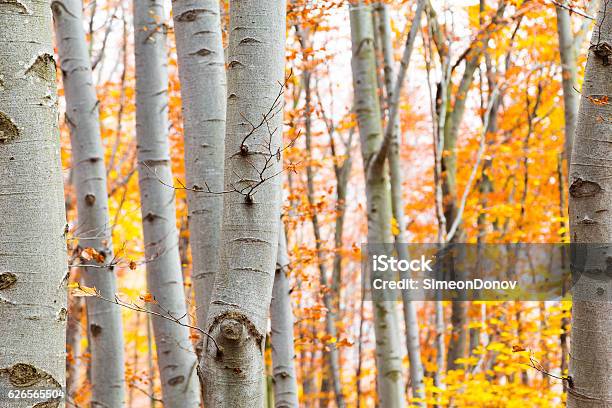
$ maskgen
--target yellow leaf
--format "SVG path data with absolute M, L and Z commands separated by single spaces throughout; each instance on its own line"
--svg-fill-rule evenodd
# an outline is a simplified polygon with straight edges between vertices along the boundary
M 394 236 L 398 236 L 400 233 L 398 222 L 396 218 L 392 216 L 391 221 L 391 231 Z
M 99 293 L 95 287 L 89 287 L 81 285 L 78 283 L 73 283 L 67 286 L 72 289 L 71 290 L 71 294 L 76 297 L 92 297 L 99 296 Z

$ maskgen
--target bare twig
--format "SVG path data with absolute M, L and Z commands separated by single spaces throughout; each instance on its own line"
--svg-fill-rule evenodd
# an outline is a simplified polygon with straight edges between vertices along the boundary
M 82 286 L 78 283 L 76 283 L 72 288 L 78 291 L 77 295 L 90 297 L 94 297 L 103 301 L 123 307 L 133 311 L 145 313 L 174 322 L 179 325 L 196 331 L 208 337 L 216 347 L 218 355 L 223 353 L 223 347 L 218 344 L 213 336 L 206 331 L 197 326 L 182 322 L 183 319 L 187 317 L 187 312 L 178 318 L 172 315 L 171 311 L 167 310 L 156 301 L 154 295 L 151 303 L 156 304 L 164 313 L 157 312 L 146 308 L 133 302 L 122 301 L 116 293 L 113 300 L 105 297 L 94 287 L 93 288 Z
M 550 0 L 552 4 L 560 8 L 567 10 L 571 13 L 573 13 L 585 18 L 592 20 L 596 20 L 595 19 L 594 17 L 589 15 L 585 12 L 572 7 L 555 0 Z

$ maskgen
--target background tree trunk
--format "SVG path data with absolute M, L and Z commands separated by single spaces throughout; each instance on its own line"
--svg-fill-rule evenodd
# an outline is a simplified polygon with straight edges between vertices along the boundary
M 570 168 L 569 202 L 571 242 L 598 245 L 587 245 L 586 269 L 609 271 L 612 255 L 612 220 L 609 214 L 612 209 L 612 180 L 610 176 L 610 159 L 612 155 L 612 105 L 607 101 L 612 94 L 612 68 L 610 59 L 612 39 L 612 0 L 603 0 L 591 41 L 586 70 Z M 612 366 L 612 303 L 610 299 L 611 287 L 609 278 L 603 281 L 583 275 L 574 287 L 574 299 L 572 312 L 571 343 L 567 402 L 569 408 L 581 408 L 602 407 L 612 404 L 612 376 L 609 371 Z
M 112 299 L 118 291 L 113 266 L 106 266 L 114 259 L 108 201 L 107 182 L 103 148 L 100 132 L 97 95 L 93 83 L 90 60 L 82 22 L 82 2 L 74 0 L 59 0 L 52 3 L 57 41 L 66 101 L 66 121 L 70 126 L 74 183 L 77 198 L 78 226 L 73 232 L 78 239 L 80 249 L 93 248 L 104 257 L 104 264 L 93 260 L 83 260 L 83 264 L 93 266 L 81 268 L 84 284 L 89 287 L 95 287 L 105 298 Z M 92 389 L 91 404 L 109 408 L 122 407 L 125 401 L 125 384 L 123 330 L 120 307 L 93 297 L 86 297 L 86 306 L 91 355 L 91 381 Z
M 399 114 L 395 113 L 395 122 L 391 127 L 392 134 L 388 154 L 393 216 L 397 223 L 398 232 L 395 236 L 396 248 L 400 259 L 409 259 L 409 255 L 407 250 L 406 225 L 402 193 L 403 187 L 403 181 L 400 152 L 400 125 Z M 409 291 L 402 291 L 402 296 L 407 350 L 410 366 L 410 382 L 414 397 L 418 399 L 424 399 L 424 372 L 422 362 L 416 305 L 411 301 Z M 395 102 L 399 105 L 400 99 L 392 97 L 396 89 L 401 89 L 401 87 L 396 87 L 391 26 L 391 22 L 387 4 L 377 3 L 377 16 L 382 48 L 384 79 L 385 84 L 388 119 L 392 119 L 390 113 L 392 109 L 399 111 L 398 107 L 391 108 L 391 104 Z M 420 25 L 422 6 L 419 6 L 421 11 L 418 11 L 412 24 Z M 402 61 L 406 71 L 410 60 L 408 52 L 408 61 Z M 413 402 L 412 405 L 423 406 L 422 402 Z M 403 273 L 402 278 L 409 278 L 408 273 Z
M 345 408 L 345 403 L 340 380 L 341 372 L 338 349 L 335 344 L 327 344 L 322 352 L 325 356 L 327 372 L 324 376 L 323 386 L 330 382 L 333 388 L 336 403 L 339 408 Z M 322 238 L 318 214 L 314 210 L 310 217 L 312 223 L 319 274 L 319 283 L 321 288 L 329 288 L 327 266 L 322 245 Z M 310 71 L 305 71 L 303 77 L 303 83 L 305 94 L 305 107 L 304 111 L 305 127 L 305 142 L 309 160 L 312 160 L 312 120 L 311 115 L 312 104 L 311 75 Z M 325 332 L 334 339 L 338 337 L 336 322 L 337 311 L 335 307 L 333 298 L 337 293 L 326 289 L 322 294 L 324 304 L 327 311 L 325 317 Z M 307 183 L 307 197 L 309 205 L 314 209 L 316 205 L 315 198 L 314 177 L 313 167 L 309 163 L 306 167 Z M 327 405 L 325 392 L 323 393 L 321 406 Z
M 279 237 L 278 252 L 272 298 L 270 310 L 271 318 L 271 341 L 274 389 L 274 408 L 295 408 L 299 407 L 297 382 L 294 359 L 294 319 L 292 308 L 289 283 L 286 273 L 289 263 L 284 226 L 282 219 L 279 223 Z
M 565 8 L 556 6 L 557 26 L 562 73 L 562 84 L 564 105 L 565 125 L 565 157 L 569 166 L 572 149 L 572 141 L 576 127 L 576 121 L 579 105 L 579 94 L 576 89 L 577 83 L 577 79 L 576 48 L 574 42 L 574 36 L 572 30 L 570 12 Z M 563 0 L 563 4 L 567 3 Z
M 228 53 L 228 88 L 225 157 L 225 191 L 231 191 L 224 196 L 220 267 L 216 275 L 212 299 L 208 312 L 206 329 L 212 337 L 205 339 L 204 358 L 200 365 L 205 404 L 208 408 L 225 407 L 232 408 L 261 407 L 264 402 L 262 382 L 264 378 L 263 350 L 276 263 L 282 185 L 280 174 L 282 163 L 282 118 L 286 21 L 286 4 L 284 0 L 255 0 L 246 2 L 234 0 L 230 2 L 230 33 Z
M 57 119 L 56 71 L 51 40 L 51 10 L 47 1 L 29 2 L 18 1 L 0 3 L 0 210 L 2 214 L 0 225 L 0 316 L 2 334 L 0 338 L 0 389 L 7 390 L 18 388 L 39 389 L 58 389 L 65 385 L 66 292 L 67 266 L 65 230 L 66 224 Z M 0 405 L 18 408 L 33 406 L 33 400 L 24 399 L 8 401 L 4 394 L 0 400 Z M 56 407 L 65 403 L 47 401 L 47 406 Z
M 176 225 L 175 191 L 164 184 L 173 185 L 170 161 L 167 111 L 168 107 L 167 87 L 168 83 L 166 49 L 166 27 L 163 22 L 165 17 L 162 0 L 134 0 L 136 83 L 136 126 L 138 167 L 147 274 L 147 286 L 157 303 L 150 305 L 152 309 L 164 314 L 169 314 L 186 323 L 187 315 L 178 243 L 178 233 Z M 196 372 L 196 359 L 187 328 L 169 320 L 153 316 L 152 318 L 164 404 L 169 407 L 198 407 L 200 403 Z
M 222 195 L 206 193 L 206 185 L 213 191 L 223 191 L 223 160 L 225 129 L 226 101 L 226 82 L 224 54 L 222 41 L 219 0 L 200 0 L 188 1 L 176 0 L 172 3 L 183 111 L 185 150 L 185 169 L 187 185 L 192 189 L 187 191 L 190 240 L 192 259 L 192 277 L 197 308 L 196 313 L 198 324 L 204 327 L 214 281 L 214 276 L 219 266 L 219 245 L 222 215 Z
M 66 394 L 67 398 L 74 399 L 79 388 L 81 344 L 82 335 L 81 326 L 81 319 L 83 311 L 83 303 L 81 298 L 77 297 L 73 297 L 68 307 L 68 312 L 66 338 L 67 364 L 66 365 Z
M 361 4 L 352 3 L 350 13 L 351 35 L 353 51 L 353 75 L 354 101 L 359 129 L 366 182 L 366 192 L 368 208 L 368 244 L 387 244 L 392 242 L 391 227 L 391 209 L 389 183 L 384 160 L 376 157 L 384 137 L 380 117 L 380 108 L 377 90 L 371 7 Z M 381 407 L 392 408 L 405 407 L 404 384 L 401 366 L 402 359 L 397 318 L 396 303 L 392 301 L 386 301 L 379 291 L 374 291 L 372 295 L 373 299 L 374 318 L 376 341 L 376 351 L 378 394 Z M 373 279 L 381 272 L 373 271 Z

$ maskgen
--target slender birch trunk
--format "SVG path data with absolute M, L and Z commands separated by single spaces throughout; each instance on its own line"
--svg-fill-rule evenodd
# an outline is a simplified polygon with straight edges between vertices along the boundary
M 591 41 L 586 69 L 570 168 L 569 191 L 570 229 L 572 243 L 587 243 L 586 269 L 597 271 L 609 270 L 612 257 L 612 220 L 610 216 L 612 204 L 612 180 L 610 176 L 610 159 L 612 155 L 612 105 L 607 101 L 612 94 L 612 0 L 603 0 Z M 612 303 L 610 299 L 610 279 L 583 275 L 574 288 L 574 299 L 572 312 L 571 343 L 567 402 L 569 408 L 592 408 L 612 405 L 612 376 L 609 371 L 612 366 L 612 335 Z
M 333 387 L 336 403 L 339 408 L 343 408 L 346 406 L 342 390 L 340 374 L 341 374 L 341 369 L 339 361 L 339 352 L 337 348 L 334 344 L 328 344 L 323 352 L 327 361 L 326 370 Z M 321 287 L 328 287 L 328 274 L 323 252 L 320 225 L 317 213 L 313 211 L 311 218 L 313 229 L 317 258 L 317 265 L 319 269 L 319 282 Z M 305 102 L 305 137 L 306 149 L 311 159 L 312 154 L 311 91 L 311 75 L 308 70 L 304 74 Z M 327 291 L 323 291 L 323 302 L 327 311 L 325 319 L 325 329 L 328 335 L 333 338 L 337 338 L 336 316 L 336 308 L 332 297 L 338 293 Z M 315 205 L 314 175 L 312 167 L 310 164 L 306 166 L 307 180 L 307 195 L 308 201 L 311 206 Z
M 409 255 L 407 250 L 406 226 L 402 193 L 403 180 L 400 162 L 400 126 L 399 115 L 396 114 L 392 129 L 392 135 L 388 155 L 393 216 L 397 223 L 399 233 L 395 236 L 396 248 L 400 259 L 408 259 Z M 416 307 L 410 298 L 410 291 L 402 291 L 403 307 L 407 350 L 410 366 L 410 381 L 414 398 L 424 399 L 424 372 L 421 357 L 418 320 Z M 399 98 L 392 97 L 396 89 L 391 27 L 391 22 L 387 4 L 377 3 L 377 14 L 382 48 L 384 80 L 386 92 L 386 99 L 389 113 L 392 109 L 390 105 L 395 99 L 399 104 Z M 412 21 L 420 27 L 420 11 L 417 17 L 419 21 Z M 421 402 L 411 404 L 417 406 L 422 406 Z M 406 66 L 410 61 L 405 61 Z M 398 110 L 397 106 L 393 109 Z
M 212 299 L 208 311 L 206 329 L 210 336 L 204 339 L 204 355 L 200 364 L 200 374 L 203 385 L 204 402 L 207 408 L 227 407 L 231 408 L 262 407 L 264 402 L 262 382 L 264 375 L 263 351 L 276 262 L 282 185 L 279 173 L 282 166 L 282 125 L 285 39 L 286 27 L 286 4 L 284 0 L 263 0 L 243 1 L 231 0 L 230 5 L 230 33 L 228 53 L 228 77 L 227 119 L 225 152 L 225 189 L 222 226 L 220 267 L 215 277 Z
M 443 126 L 444 136 L 444 151 L 449 153 L 442 155 L 443 186 L 443 194 L 447 203 L 444 208 L 447 230 L 447 241 L 460 242 L 465 239 L 464 234 L 460 226 L 462 214 L 459 210 L 456 184 L 457 165 L 456 146 L 460 128 L 465 114 L 468 93 L 474 80 L 474 75 L 480 64 L 480 59 L 486 49 L 490 35 L 485 26 L 484 31 L 471 50 L 465 57 L 465 67 L 452 104 L 450 94 L 452 86 L 447 87 L 447 100 L 446 119 Z M 467 310 L 469 303 L 464 301 L 453 301 L 451 307 L 451 322 L 452 326 L 447 358 L 447 370 L 454 370 L 461 367 L 455 361 L 466 356 L 468 335 L 467 326 L 468 319 Z M 506 0 L 501 0 L 491 23 L 496 24 L 502 17 L 506 7 Z M 480 3 L 481 12 L 484 12 L 484 4 Z M 482 19 L 479 25 L 484 26 Z M 452 229 L 457 222 L 456 228 Z
M 562 82 L 564 106 L 565 124 L 565 157 L 569 166 L 572 147 L 572 141 L 576 127 L 576 123 L 580 96 L 576 89 L 577 83 L 577 74 L 576 51 L 571 24 L 571 19 L 569 11 L 564 7 L 556 6 L 557 26 L 562 73 Z
M 286 270 L 289 265 L 289 259 L 287 251 L 287 244 L 282 219 L 279 224 L 279 239 L 277 261 L 270 312 L 271 316 L 271 339 L 274 391 L 274 408 L 295 408 L 299 407 L 298 398 L 298 390 L 294 359 L 294 320 L 290 296 L 289 282 L 286 275 Z
M 151 408 L 156 408 L 155 387 L 155 374 L 153 358 L 153 338 L 151 316 L 150 314 L 146 314 L 146 326 L 147 348 L 147 366 L 149 379 L 148 390 L 149 400 Z
M 392 243 L 391 226 L 391 209 L 389 183 L 384 160 L 377 160 L 377 153 L 383 140 L 383 132 L 380 117 L 380 109 L 377 91 L 371 8 L 361 3 L 352 3 L 350 11 L 351 34 L 353 51 L 353 79 L 355 106 L 359 128 L 366 183 L 366 193 L 368 205 L 368 243 L 373 244 Z M 405 406 L 404 387 L 401 364 L 402 359 L 395 302 L 386 301 L 379 291 L 373 291 L 377 370 L 378 394 L 381 407 L 392 408 Z M 381 274 L 378 270 L 372 274 Z
M 67 266 L 65 233 L 66 223 L 60 157 L 57 117 L 56 71 L 51 40 L 51 10 L 47 1 L 35 2 L 18 0 L 0 3 L 0 208 L 2 221 L 0 225 L 0 324 L 0 389 L 59 389 L 65 385 L 65 349 L 67 304 L 66 300 Z M 0 405 L 18 408 L 33 406 L 32 399 L 8 400 L 2 394 Z M 36 401 L 50 407 L 64 406 L 63 402 L 48 400 Z
M 104 151 L 100 134 L 97 96 L 93 83 L 89 54 L 82 22 L 82 3 L 76 0 L 57 0 L 52 3 L 57 41 L 66 100 L 66 119 L 70 127 L 74 182 L 77 200 L 78 224 L 75 234 L 79 239 L 79 248 L 93 248 L 105 258 L 103 263 L 92 260 L 83 260 L 84 265 L 82 274 L 85 285 L 96 288 L 104 297 L 112 299 L 117 291 L 114 268 L 107 265 L 114 257 L 113 253 Z M 123 406 L 125 401 L 125 385 L 123 331 L 120 307 L 93 297 L 86 297 L 86 305 L 91 357 L 92 405 L 112 408 Z
M 222 42 L 219 0 L 173 0 L 173 14 L 183 110 L 185 148 L 185 169 L 187 185 L 191 188 L 187 193 L 191 252 L 193 269 L 192 274 L 197 309 L 196 313 L 198 324 L 204 326 L 214 280 L 214 276 L 219 266 L 219 247 L 222 213 L 222 195 L 205 192 L 207 186 L 214 191 L 223 191 L 223 160 L 225 129 L 226 99 L 226 83 L 224 54 Z
M 178 242 L 174 190 L 166 185 L 173 183 L 170 161 L 168 134 L 168 103 L 167 90 L 168 82 L 166 54 L 166 27 L 163 22 L 165 17 L 162 0 L 134 0 L 136 83 L 136 126 L 138 167 L 147 274 L 147 286 L 157 303 L 150 306 L 155 310 L 186 322 L 187 316 Z M 189 336 L 188 329 L 174 322 L 154 316 L 152 319 L 164 405 L 168 407 L 198 407 L 200 402 L 196 372 L 196 358 Z
M 79 387 L 79 380 L 80 366 L 79 356 L 81 353 L 81 319 L 83 308 L 81 298 L 74 297 L 69 304 L 68 309 L 66 340 L 67 361 L 66 368 L 66 394 L 67 398 L 74 398 Z

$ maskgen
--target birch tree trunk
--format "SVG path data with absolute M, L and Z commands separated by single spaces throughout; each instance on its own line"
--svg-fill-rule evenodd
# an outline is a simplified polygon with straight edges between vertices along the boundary
M 197 310 L 197 321 L 203 327 L 206 321 L 206 317 L 214 280 L 214 276 L 219 266 L 219 247 L 222 213 L 222 195 L 205 192 L 207 186 L 214 191 L 223 191 L 223 160 L 225 129 L 226 99 L 226 82 L 224 54 L 222 40 L 219 0 L 173 0 L 173 14 L 183 110 L 185 149 L 185 169 L 187 185 L 192 189 L 187 192 L 191 251 L 193 268 L 192 273 Z
M 577 83 L 576 49 L 571 24 L 571 19 L 568 9 L 558 6 L 556 8 L 557 26 L 562 73 L 562 82 L 564 106 L 565 124 L 565 155 L 569 166 L 572 149 L 572 141 L 576 127 L 576 122 L 579 105 L 579 94 L 576 89 Z
M 99 127 L 98 102 L 93 82 L 90 60 L 82 22 L 82 2 L 77 0 L 59 0 L 52 3 L 57 41 L 66 100 L 66 120 L 70 126 L 74 182 L 77 200 L 78 227 L 74 232 L 79 239 L 79 248 L 93 248 L 105 258 L 104 263 L 88 260 L 82 261 L 86 266 L 81 269 L 85 286 L 94 287 L 106 298 L 114 298 L 117 288 L 113 267 L 106 265 L 114 258 L 108 202 L 107 182 L 103 148 Z M 93 297 L 86 297 L 86 305 L 91 357 L 92 405 L 111 408 L 124 406 L 125 398 L 125 385 L 123 331 L 121 309 L 117 306 Z
M 83 310 L 83 306 L 80 298 L 74 297 L 68 305 L 68 310 L 66 340 L 67 361 L 66 368 L 66 394 L 67 398 L 74 398 L 79 387 L 80 362 L 79 357 L 81 353 L 81 318 Z
M 446 203 L 444 210 L 447 229 L 447 237 L 449 242 L 462 242 L 465 238 L 461 226 L 461 221 L 462 214 L 459 210 L 456 179 L 457 171 L 457 164 L 456 145 L 460 129 L 464 116 L 470 88 L 474 80 L 474 75 L 479 66 L 481 56 L 485 53 L 490 35 L 488 28 L 493 24 L 497 24 L 503 16 L 507 1 L 501 0 L 498 5 L 496 12 L 488 26 L 482 27 L 482 32 L 470 52 L 465 55 L 465 68 L 457 89 L 454 93 L 454 103 L 451 102 L 451 94 L 452 86 L 445 87 L 448 94 L 446 98 L 447 108 L 443 129 L 444 133 L 444 151 L 449 153 L 442 156 L 443 183 L 442 188 Z M 466 356 L 468 335 L 467 327 L 468 319 L 467 308 L 470 303 L 461 300 L 451 302 L 451 338 L 449 344 L 447 358 L 447 370 L 454 370 L 461 367 L 455 361 Z M 480 3 L 481 13 L 484 12 L 484 3 Z M 482 17 L 479 24 L 483 26 Z
M 341 369 L 340 365 L 339 352 L 335 344 L 328 344 L 323 352 L 327 361 L 327 374 L 333 386 L 336 403 L 338 408 L 343 408 L 346 406 L 341 384 Z M 315 242 L 317 261 L 317 265 L 319 269 L 319 283 L 322 288 L 328 286 L 328 274 L 323 252 L 322 241 L 319 219 L 316 211 L 313 211 L 311 218 Z M 305 111 L 304 115 L 305 123 L 305 142 L 307 152 L 310 160 L 312 157 L 312 134 L 311 105 L 312 101 L 311 94 L 311 73 L 307 71 L 303 74 L 305 93 Z M 338 292 L 323 291 L 323 302 L 327 311 L 325 318 L 325 329 L 328 335 L 333 338 L 337 338 L 336 316 L 337 309 L 333 297 L 338 295 Z M 309 163 L 306 167 L 307 179 L 307 196 L 309 204 L 314 207 L 316 205 L 315 200 L 314 177 L 312 166 Z M 325 406 L 324 401 L 320 404 Z
M 395 237 L 396 247 L 400 259 L 408 259 L 409 255 L 406 246 L 407 240 L 405 235 L 406 226 L 402 193 L 403 178 L 400 162 L 400 127 L 399 116 L 396 113 L 392 129 L 392 137 L 388 154 L 393 216 L 397 223 L 398 233 Z M 418 399 L 424 399 L 424 372 L 421 357 L 418 320 L 416 308 L 410 297 L 409 291 L 402 291 L 402 296 L 407 349 L 410 366 L 410 382 L 414 397 Z M 391 104 L 394 99 L 399 103 L 398 98 L 391 98 L 396 89 L 393 50 L 391 35 L 391 22 L 388 10 L 388 5 L 383 3 L 377 3 L 377 14 L 382 48 L 385 86 L 387 103 Z M 415 20 L 413 24 L 420 26 L 420 11 L 416 17 L 419 21 Z M 412 404 L 416 406 L 422 406 L 421 402 Z M 388 105 L 389 113 L 392 109 Z M 401 278 L 409 278 L 408 275 Z M 409 60 L 404 63 L 409 64 Z M 398 106 L 393 109 L 398 110 Z
M 18 0 L 0 3 L 0 209 L 2 213 L 0 225 L 0 291 L 0 389 L 60 389 L 65 383 L 66 294 L 67 266 L 65 232 L 66 224 L 57 119 L 56 71 L 51 40 L 51 13 L 48 1 L 35 2 Z M 33 405 L 32 399 L 8 400 L 4 394 L 0 399 L 0 406 L 29 407 Z M 46 400 L 42 403 L 49 407 L 65 406 L 62 401 Z
M 382 144 L 383 132 L 380 117 L 380 107 L 377 92 L 373 34 L 371 8 L 361 3 L 352 3 L 350 12 L 351 36 L 353 51 L 352 63 L 355 111 L 357 115 L 366 182 L 366 191 L 368 210 L 368 243 L 373 244 L 392 243 L 391 226 L 391 209 L 389 183 L 384 160 L 377 160 L 376 154 Z M 372 293 L 374 305 L 374 318 L 376 341 L 376 357 L 379 401 L 381 406 L 387 408 L 403 407 L 406 405 L 404 395 L 404 384 L 401 366 L 402 359 L 395 302 L 385 301 L 379 290 Z M 373 271 L 374 277 L 381 272 Z
M 215 277 L 213 294 L 207 317 L 206 331 L 211 335 L 204 340 L 204 356 L 199 366 L 205 405 L 209 408 L 226 407 L 231 408 L 262 407 L 264 400 L 262 382 L 264 375 L 263 351 L 276 262 L 282 185 L 280 174 L 282 163 L 282 119 L 286 17 L 286 4 L 284 0 L 257 0 L 243 1 L 231 0 L 230 5 L 230 33 L 228 53 L 228 80 L 227 121 L 225 151 L 225 190 L 229 192 L 224 195 L 220 267 Z
M 612 105 L 607 101 L 612 95 L 612 0 L 603 0 L 591 41 L 586 70 L 570 168 L 569 207 L 570 230 L 572 243 L 598 244 L 587 246 L 587 267 L 592 270 L 609 271 L 612 257 L 612 222 L 610 215 L 612 204 L 612 180 L 610 176 L 610 159 L 612 155 Z M 610 299 L 611 286 L 609 278 L 597 279 L 583 275 L 574 288 L 574 298 L 572 316 L 569 374 L 571 378 L 567 385 L 567 400 L 569 408 L 592 408 L 612 405 L 612 376 L 609 371 L 612 366 L 612 335 L 612 303 Z
M 170 163 L 167 114 L 168 104 L 167 90 L 168 82 L 166 54 L 166 27 L 163 22 L 165 17 L 162 0 L 134 0 L 136 83 L 136 126 L 138 167 L 147 274 L 147 286 L 157 303 L 150 306 L 155 310 L 186 322 L 187 316 L 178 242 L 178 234 L 176 224 L 175 191 L 163 183 L 172 185 L 173 181 Z M 166 407 L 198 407 L 200 403 L 196 372 L 196 359 L 187 328 L 169 320 L 153 316 L 152 320 L 162 389 L 162 398 Z
M 287 244 L 282 219 L 279 224 L 279 236 L 278 251 L 271 306 L 271 341 L 274 389 L 274 408 L 295 408 L 299 407 L 297 382 L 294 359 L 294 318 L 291 304 L 289 282 L 286 275 L 286 270 L 289 265 L 289 259 L 287 251 Z

